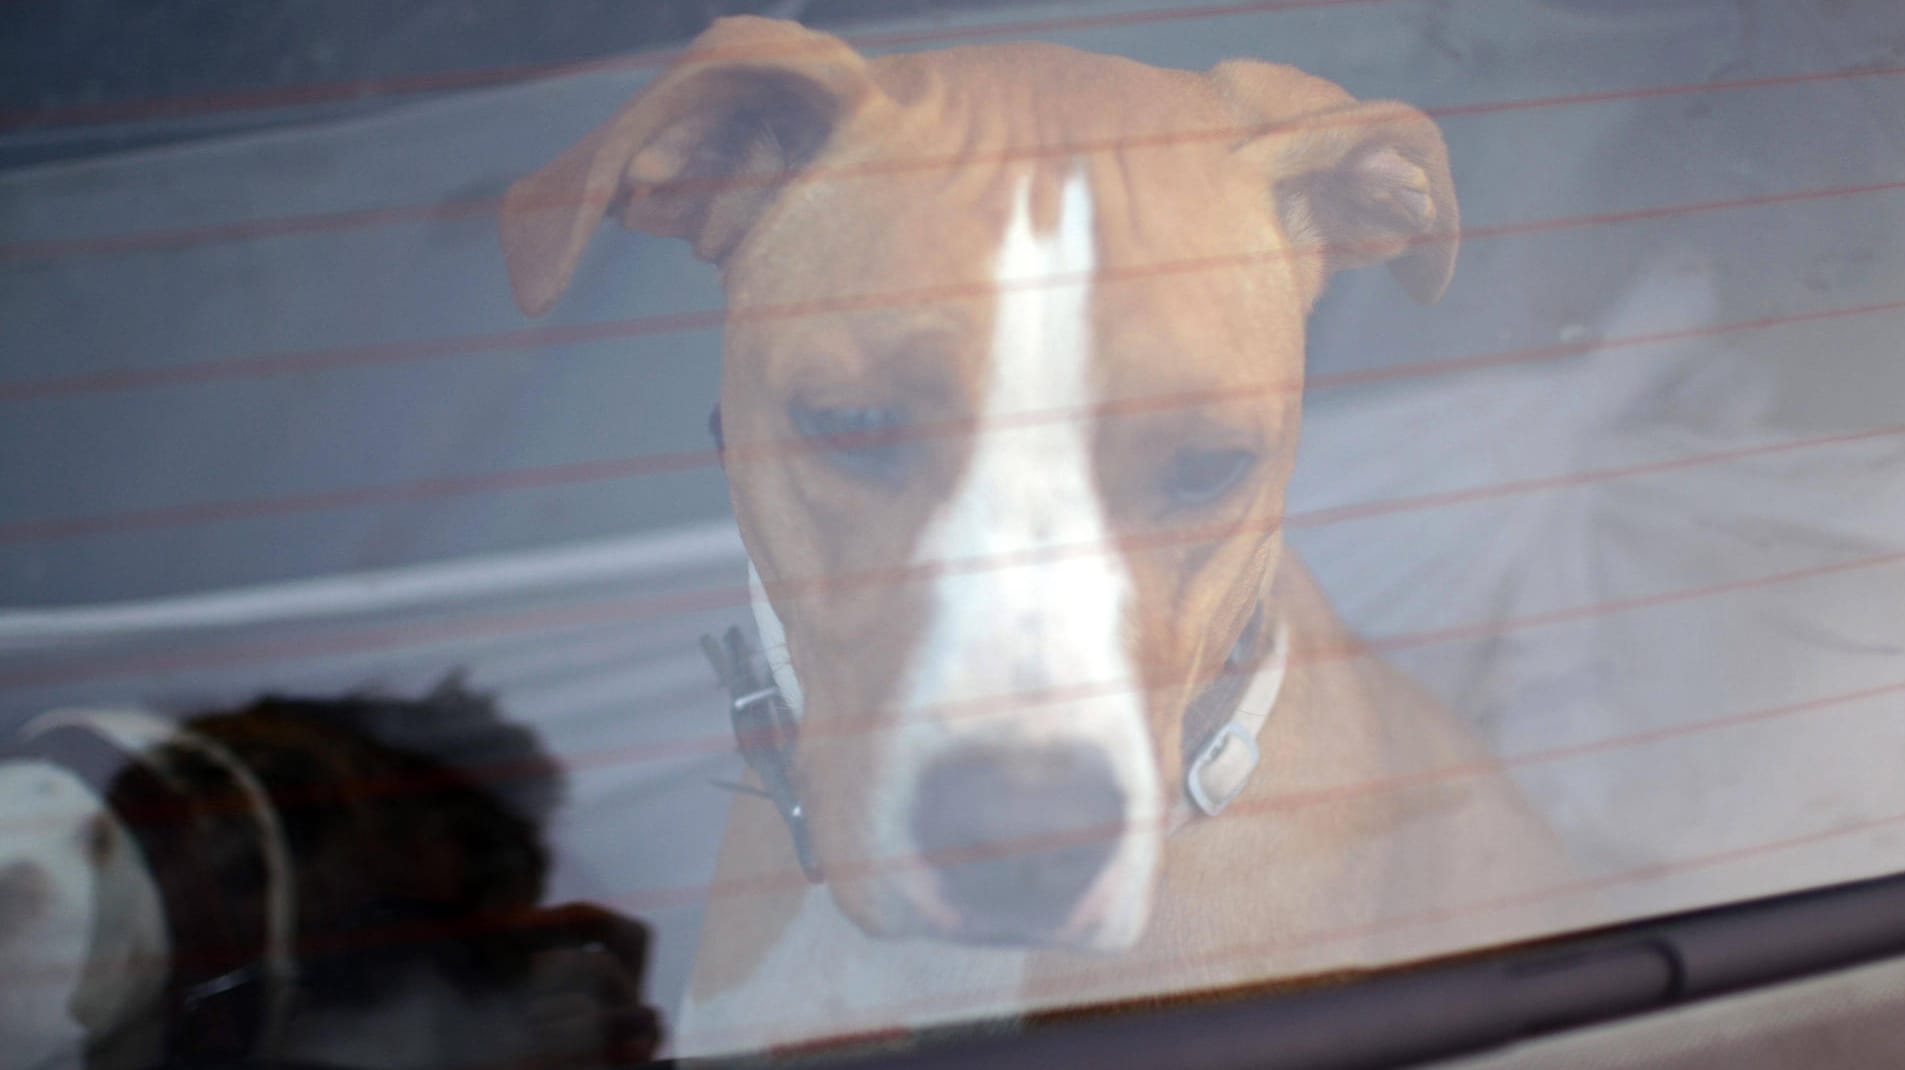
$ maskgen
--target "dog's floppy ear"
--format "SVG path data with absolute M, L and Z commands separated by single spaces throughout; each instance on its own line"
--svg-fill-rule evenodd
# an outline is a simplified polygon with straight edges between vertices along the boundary
M 609 121 L 543 169 L 515 183 L 504 198 L 500 217 L 503 251 L 518 304 L 529 315 L 542 315 L 559 299 L 603 214 L 618 205 L 626 227 L 690 241 L 701 258 L 720 263 L 771 201 L 786 175 L 814 159 L 835 130 L 878 94 L 863 58 L 841 40 L 785 21 L 740 16 L 720 20 L 695 40 L 681 58 Z
M 1212 74 L 1240 102 L 1269 120 L 1269 130 L 1242 147 L 1267 169 L 1286 234 L 1298 248 L 1317 250 L 1327 272 L 1385 261 L 1412 298 L 1425 304 L 1439 300 L 1452 276 L 1459 243 L 1459 214 L 1444 141 L 1434 121 L 1413 106 L 1391 101 L 1357 102 L 1337 86 L 1287 68 L 1258 63 L 1221 64 Z

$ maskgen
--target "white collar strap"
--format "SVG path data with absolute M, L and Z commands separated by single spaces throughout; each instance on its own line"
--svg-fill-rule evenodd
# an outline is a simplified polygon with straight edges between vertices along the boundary
M 1167 832 L 1175 834 L 1199 816 L 1217 816 L 1241 795 L 1261 761 L 1259 737 L 1274 710 L 1287 675 L 1290 641 L 1288 622 L 1279 616 L 1274 624 L 1270 648 L 1244 688 L 1244 693 L 1227 717 L 1196 747 L 1186 765 L 1185 796 L 1174 806 Z M 1248 640 L 1248 629 L 1240 644 Z
M 767 661 L 771 676 L 793 717 L 798 720 L 804 708 L 801 688 L 793 669 L 784 627 L 767 596 L 757 568 L 750 558 L 748 572 L 751 607 L 763 654 Z
M 1258 738 L 1278 700 L 1288 668 L 1289 629 L 1286 621 L 1278 617 L 1272 638 L 1272 645 L 1229 720 L 1205 741 L 1186 768 L 1186 793 L 1199 812 L 1207 816 L 1216 816 L 1240 795 L 1260 761 Z

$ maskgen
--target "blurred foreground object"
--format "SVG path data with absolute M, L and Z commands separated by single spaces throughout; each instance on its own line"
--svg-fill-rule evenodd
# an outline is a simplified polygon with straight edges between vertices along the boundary
M 452 678 L 419 699 L 263 697 L 235 710 L 204 713 L 176 723 L 144 710 L 54 710 L 28 725 L 0 767 L 0 796 L 15 819 L 0 837 L 0 959 L 14 983 L 0 1004 L 0 1029 L 28 1067 L 85 1064 L 98 1070 L 139 1070 L 163 1061 L 275 1060 L 384 1068 L 490 1064 L 545 1068 L 626 1065 L 650 1058 L 659 1040 L 659 1016 L 641 1003 L 649 934 L 644 924 L 586 904 L 539 907 L 550 863 L 543 825 L 564 794 L 561 776 L 531 731 L 504 722 L 492 703 Z

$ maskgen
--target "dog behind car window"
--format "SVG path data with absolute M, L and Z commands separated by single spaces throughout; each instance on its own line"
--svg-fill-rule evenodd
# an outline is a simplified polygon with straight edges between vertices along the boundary
M 567 1067 L 626 1065 L 650 1058 L 659 1040 L 659 1017 L 640 998 L 649 932 L 641 923 L 586 904 L 541 907 L 550 860 L 542 826 L 563 795 L 561 773 L 530 730 L 504 722 L 492 701 L 451 678 L 421 698 L 269 696 L 174 723 L 144 711 L 55 711 L 33 722 L 0 766 L 0 796 L 24 821 L 0 834 L 0 959 L 10 977 L 31 982 L 0 998 L 0 1025 L 22 1066 L 121 1070 L 258 1060 L 384 1069 L 460 1066 Z
M 737 714 L 772 705 L 786 729 L 749 748 L 758 792 L 735 795 L 676 1037 L 682 1055 L 722 1055 L 1393 964 L 1555 931 L 1594 914 L 1541 891 L 1571 883 L 1571 861 L 1472 729 L 1357 640 L 1283 538 L 1287 484 L 1296 465 L 1310 313 L 1336 273 L 1381 263 L 1415 301 L 1437 301 L 1454 275 L 1462 228 L 1447 146 L 1432 115 L 1245 53 L 1195 72 L 1046 43 L 994 41 L 863 54 L 851 41 L 779 19 L 719 20 L 616 113 L 509 190 L 499 215 L 500 244 L 518 304 L 530 316 L 551 312 L 579 272 L 634 269 L 584 256 L 607 214 L 635 232 L 682 241 L 718 272 L 726 301 L 717 431 L 770 687 L 734 693 Z

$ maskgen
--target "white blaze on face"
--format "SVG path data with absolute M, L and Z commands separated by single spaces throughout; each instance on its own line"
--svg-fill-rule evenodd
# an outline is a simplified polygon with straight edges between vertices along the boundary
M 1059 743 L 1097 748 L 1113 769 L 1126 804 L 1127 827 L 1115 856 L 1084 899 L 1096 928 L 1093 945 L 1120 946 L 1136 939 L 1148 915 L 1161 791 L 1127 637 L 1133 583 L 1115 546 L 1093 471 L 1094 379 L 1089 313 L 1095 257 L 1093 206 L 1087 178 L 1079 171 L 1065 183 L 1056 231 L 1038 235 L 1030 225 L 1029 182 L 1019 188 L 995 267 L 998 293 L 989 368 L 966 466 L 951 495 L 923 530 L 914 563 L 933 570 L 928 614 L 902 680 L 896 730 L 884 733 L 889 751 L 881 769 L 890 787 L 877 807 L 878 841 L 904 854 L 906 817 L 919 775 L 937 756 L 971 744 L 1007 747 Z M 916 870 L 896 875 L 917 900 L 934 896 Z

